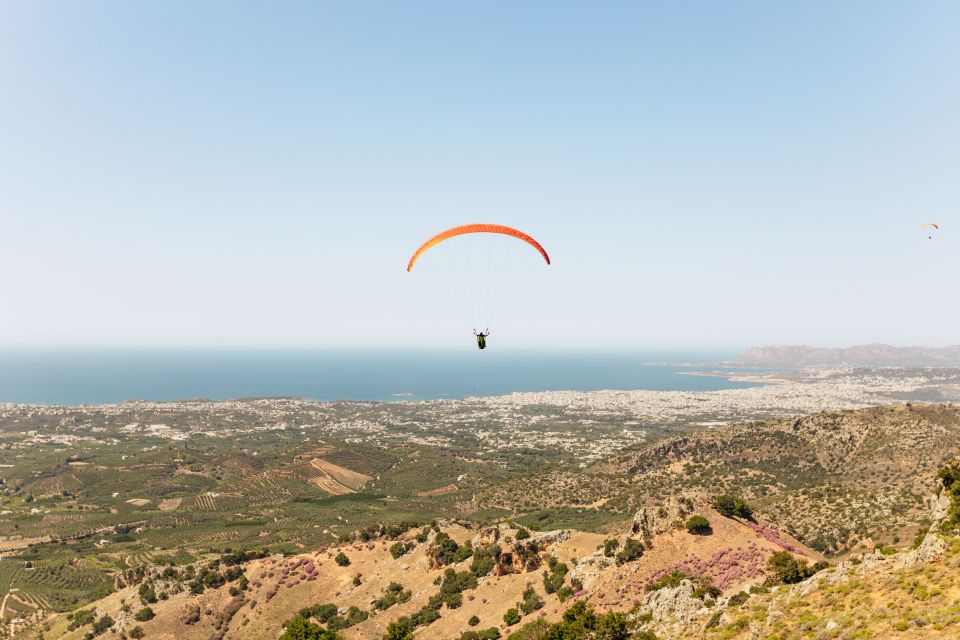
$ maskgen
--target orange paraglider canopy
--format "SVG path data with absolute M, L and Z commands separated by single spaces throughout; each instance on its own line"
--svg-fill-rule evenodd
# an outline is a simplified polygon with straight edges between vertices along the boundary
M 538 250 L 549 266 L 550 263 L 549 256 L 543 247 L 532 237 L 516 229 L 507 226 L 491 224 L 470 224 L 452 228 L 442 232 L 431 238 L 418 248 L 409 261 L 407 271 L 409 272 L 422 254 L 429 249 L 443 241 L 456 236 L 474 233 L 495 233 L 515 237 L 527 243 Z

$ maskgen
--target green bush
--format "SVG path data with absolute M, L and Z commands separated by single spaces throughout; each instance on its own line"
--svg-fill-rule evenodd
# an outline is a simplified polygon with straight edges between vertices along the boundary
M 414 640 L 413 631 L 414 627 L 410 618 L 406 617 L 402 617 L 396 621 L 389 624 L 385 634 L 383 640 Z
M 139 598 L 142 604 L 146 605 L 158 602 L 157 601 L 157 597 L 152 584 L 153 583 L 145 582 L 140 585 L 138 592 Z
M 543 599 L 537 594 L 533 587 L 527 587 L 522 595 L 522 600 L 518 605 L 520 610 L 525 614 L 529 614 L 543 607 L 545 603 Z
M 503 617 L 504 623 L 509 626 L 512 626 L 520 621 L 520 616 L 519 612 L 517 608 L 511 608 L 506 611 Z
M 639 558 L 643 555 L 644 547 L 642 542 L 631 538 L 627 538 L 622 550 L 616 554 L 616 561 L 618 565 L 621 565 Z
M 752 520 L 752 510 L 741 496 L 734 494 L 724 494 L 715 496 L 710 503 L 717 511 L 726 517 L 732 517 L 737 516 L 748 520 Z
M 461 634 L 460 640 L 496 640 L 501 637 L 498 629 L 494 627 L 478 631 L 466 631 Z
M 406 602 L 413 596 L 409 590 L 404 590 L 401 584 L 392 581 L 386 588 L 382 597 L 374 601 L 373 606 L 379 610 L 384 610 L 396 604 Z
M 476 626 L 479 624 L 480 620 L 477 615 L 473 615 L 468 621 L 468 625 L 472 626 Z
M 335 562 L 340 566 L 346 566 L 350 565 L 350 561 L 347 555 L 341 550 L 335 557 Z
M 524 540 L 530 538 L 530 534 L 528 530 L 520 526 L 517 530 L 515 537 L 516 541 Z
M 399 541 L 390 546 L 390 552 L 393 558 L 398 558 L 404 555 L 413 549 L 415 545 L 413 542 L 405 542 Z
M 508 640 L 626 640 L 645 636 L 631 636 L 627 622 L 627 614 L 622 612 L 612 612 L 598 616 L 588 606 L 584 601 L 579 601 L 564 612 L 562 621 L 554 624 L 549 624 L 542 620 L 538 620 L 525 625 L 509 636 Z M 656 640 L 655 636 L 646 636 L 647 640 L 651 639 Z
M 686 528 L 691 534 L 698 535 L 707 535 L 713 532 L 712 531 L 709 521 L 705 517 L 698 515 L 694 515 L 686 521 Z
M 798 560 L 793 555 L 786 551 L 781 551 L 771 555 L 767 563 L 767 567 L 773 581 L 778 583 L 791 584 L 801 582 L 815 573 L 815 570 L 809 566 L 805 560 Z
M 134 615 L 134 620 L 142 622 L 148 621 L 154 618 L 155 616 L 154 612 L 151 607 L 148 606 L 141 609 Z
M 323 628 L 310 622 L 303 617 L 297 616 L 292 619 L 286 626 L 284 633 L 280 636 L 279 640 L 342 640 L 341 636 L 332 631 Z
M 658 579 L 645 585 L 645 591 L 656 591 L 665 588 L 674 588 L 679 586 L 684 579 L 692 580 L 692 576 L 679 570 L 675 570 L 662 576 Z
M 496 565 L 502 551 L 496 543 L 474 550 L 473 559 L 470 566 L 470 571 L 478 577 L 488 575 Z
M 544 570 L 543 577 L 543 582 L 546 593 L 550 594 L 558 591 L 563 585 L 565 577 L 568 572 L 568 568 L 565 563 L 553 562 L 550 572 Z
M 619 547 L 619 541 L 615 538 L 606 539 L 603 546 L 604 557 L 615 557 L 616 551 Z
M 328 620 L 337 614 L 338 607 L 334 604 L 330 603 L 326 603 L 303 608 L 297 614 L 305 619 L 316 618 L 321 624 L 325 624 Z
M 114 620 L 110 616 L 105 614 L 93 624 L 92 632 L 94 636 L 102 634 L 109 630 L 114 624 Z

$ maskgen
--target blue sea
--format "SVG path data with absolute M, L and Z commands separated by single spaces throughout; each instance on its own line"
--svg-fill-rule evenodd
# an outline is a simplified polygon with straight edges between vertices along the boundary
M 43 404 L 100 404 L 142 399 L 159 401 L 191 398 L 228 399 L 243 397 L 293 396 L 325 401 L 340 400 L 400 401 L 495 395 L 517 391 L 631 389 L 700 391 L 750 387 L 755 385 L 714 377 L 682 374 L 718 370 L 718 362 L 733 357 L 734 353 L 603 352 L 555 352 L 495 350 L 431 351 L 262 350 L 194 349 L 159 350 L 155 349 L 0 349 L 0 402 Z

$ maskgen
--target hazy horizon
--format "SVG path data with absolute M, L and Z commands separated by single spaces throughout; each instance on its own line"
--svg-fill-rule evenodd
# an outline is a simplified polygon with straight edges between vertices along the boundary
M 508 223 L 537 237 L 554 258 L 550 268 L 523 253 L 514 264 L 490 339 L 491 349 L 703 349 L 794 344 L 831 347 L 879 342 L 905 346 L 959 345 L 960 200 L 954 168 L 960 165 L 960 86 L 954 80 L 960 59 L 960 4 L 944 2 L 693 3 L 688 5 L 547 3 L 456 5 L 446 3 L 341 5 L 295 2 L 285 5 L 181 2 L 0 3 L 0 223 L 0 346 L 464 348 L 472 348 L 471 326 L 444 304 L 436 278 L 444 262 L 429 255 L 409 274 L 406 261 L 420 242 L 446 227 L 473 222 Z M 930 220 L 942 225 L 933 241 L 919 225 Z

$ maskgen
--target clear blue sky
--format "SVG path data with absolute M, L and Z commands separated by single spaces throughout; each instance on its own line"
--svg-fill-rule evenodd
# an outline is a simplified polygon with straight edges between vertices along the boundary
M 519 268 L 494 328 L 498 346 L 726 347 L 784 343 L 838 345 L 871 341 L 934 345 L 960 342 L 960 37 L 960 3 L 954 2 L 319 2 L 6 2 L 0 3 L 0 338 L 2 344 L 450 345 L 469 340 L 469 328 L 439 299 L 425 262 L 423 274 L 404 272 L 408 256 L 424 238 L 445 227 L 473 221 L 501 222 L 529 231 L 545 244 L 555 259 L 550 269 Z M 944 228 L 932 242 L 918 226 L 931 218 Z

